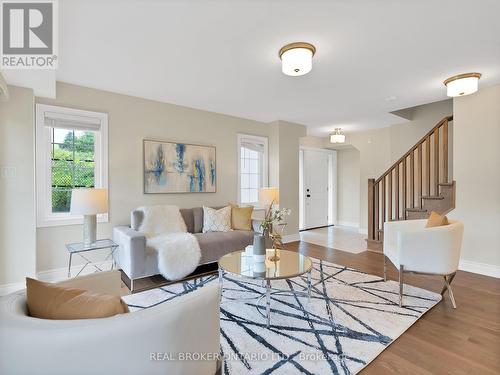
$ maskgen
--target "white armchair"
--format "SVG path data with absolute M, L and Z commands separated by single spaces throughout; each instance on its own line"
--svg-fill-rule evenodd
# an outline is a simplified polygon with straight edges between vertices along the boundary
M 24 290 L 0 298 L 0 374 L 7 374 L 125 374 L 215 374 L 217 367 L 217 360 L 215 356 L 219 351 L 219 287 L 216 282 L 193 292 L 151 308 L 101 319 L 67 320 L 49 320 L 33 318 L 27 315 L 26 295 Z M 62 285 L 116 295 L 120 295 L 120 271 L 102 272 L 65 281 Z M 206 353 L 215 357 L 200 361 L 167 359 L 163 357 L 163 353 L 174 356 L 178 353 Z
M 450 220 L 448 225 L 429 228 L 425 228 L 427 219 L 419 220 L 393 221 L 384 223 L 384 239 L 383 243 L 384 261 L 384 277 L 386 281 L 386 261 L 387 257 L 399 271 L 399 281 L 400 285 L 399 296 L 399 303 L 402 307 L 403 291 L 403 276 L 404 272 L 443 276 L 445 284 L 441 294 L 448 290 L 453 307 L 457 308 L 450 284 L 455 276 L 458 267 L 463 233 L 463 224 L 457 221 Z

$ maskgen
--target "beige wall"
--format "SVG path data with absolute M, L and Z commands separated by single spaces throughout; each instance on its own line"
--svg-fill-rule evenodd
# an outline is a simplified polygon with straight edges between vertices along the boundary
M 33 108 L 34 98 L 32 90 L 9 86 L 11 100 L 7 102 L 0 102 L 0 285 L 5 284 L 23 283 L 25 276 L 34 276 L 36 263 L 35 238 L 34 168 L 34 147 Z
M 451 99 L 410 108 L 405 110 L 405 115 L 411 116 L 411 120 L 383 128 L 351 133 L 346 134 L 346 145 L 331 145 L 328 137 L 321 137 L 309 136 L 302 138 L 300 142 L 302 147 L 309 147 L 335 149 L 339 151 L 337 164 L 339 169 L 338 175 L 339 188 L 338 195 L 338 221 L 348 221 L 347 216 L 353 220 L 358 219 L 361 232 L 367 232 L 367 182 L 369 178 L 377 178 L 433 127 L 442 118 L 452 115 L 453 109 L 453 103 Z M 344 160 L 341 153 L 353 147 L 359 152 L 359 161 L 355 162 L 351 159 Z M 347 168 L 354 169 L 349 173 L 359 173 L 359 184 L 355 185 L 352 175 L 348 176 L 345 187 L 341 182 L 343 178 L 339 173 L 347 173 Z M 449 164 L 450 174 L 453 167 L 453 160 L 450 159 Z M 346 155 L 354 156 L 354 151 L 347 151 Z M 353 200 L 351 197 L 353 193 L 352 188 L 357 199 Z M 353 210 L 358 210 L 358 214 L 353 214 Z
M 390 165 L 390 128 L 379 129 L 354 133 L 347 135 L 348 142 L 354 146 L 359 151 L 360 155 L 359 171 L 360 177 L 360 185 L 358 198 L 359 200 L 359 224 L 361 232 L 366 232 L 367 228 L 367 182 L 369 178 L 376 177 L 385 171 Z
M 337 222 L 341 225 L 346 225 L 359 227 L 360 201 L 359 202 L 360 180 L 360 152 L 355 147 L 350 148 L 337 151 Z
M 390 145 L 391 161 L 395 162 L 405 153 L 420 139 L 429 131 L 443 118 L 453 114 L 453 101 L 450 99 L 415 107 L 410 110 L 411 116 L 411 121 L 390 126 Z
M 271 171 L 279 166 L 281 170 L 292 168 L 295 162 L 291 154 L 295 155 L 298 172 L 298 138 L 305 133 L 305 127 L 280 122 L 276 132 L 269 124 L 198 110 L 92 89 L 61 83 L 57 83 L 57 100 L 37 99 L 38 103 L 50 104 L 109 113 L 109 178 L 110 200 L 110 223 L 99 224 L 98 235 L 102 237 L 110 236 L 112 227 L 118 224 L 129 224 L 129 212 L 140 205 L 162 203 L 175 204 L 181 207 L 191 207 L 205 205 L 223 205 L 237 200 L 237 133 L 251 134 L 269 137 Z M 142 182 L 142 142 L 145 138 L 213 145 L 217 146 L 217 193 L 143 195 Z M 81 239 L 81 225 L 44 228 L 38 228 L 37 233 L 37 271 L 49 270 L 66 266 L 68 258 L 63 244 Z M 298 233 L 298 174 L 294 183 L 295 177 L 293 173 L 279 178 L 283 205 L 294 209 L 289 223 L 288 233 Z M 282 145 L 286 143 L 288 147 L 273 149 L 273 145 Z M 292 202 L 295 198 L 297 202 L 296 210 Z
M 270 147 L 279 154 L 277 159 L 274 155 L 274 160 L 279 160 L 279 166 L 274 162 L 270 169 L 270 185 L 279 187 L 280 191 L 280 207 L 292 209 L 292 214 L 287 220 L 288 225 L 285 229 L 285 234 L 290 235 L 298 234 L 299 228 L 299 156 L 300 138 L 306 135 L 306 129 L 303 125 L 295 124 L 283 121 L 276 121 L 271 124 L 271 138 Z
M 346 140 L 360 151 L 360 228 L 365 233 L 367 229 L 367 182 L 369 178 L 377 178 L 384 172 L 412 146 L 444 117 L 452 115 L 453 105 L 451 100 L 446 100 L 440 102 L 432 103 L 412 108 L 407 111 L 411 114 L 412 118 L 409 122 L 393 125 L 385 128 L 353 133 L 347 135 Z M 449 169 L 453 169 L 452 164 Z
M 457 182 L 456 203 L 456 209 L 449 215 L 463 222 L 465 229 L 462 250 L 462 260 L 468 262 L 490 265 L 496 266 L 497 276 L 500 265 L 500 109 L 500 85 L 492 87 L 483 88 L 473 95 L 454 99 L 454 178 Z

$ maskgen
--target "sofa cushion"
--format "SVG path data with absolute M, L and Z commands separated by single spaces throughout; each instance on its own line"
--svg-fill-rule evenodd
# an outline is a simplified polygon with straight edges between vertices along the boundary
M 195 233 L 195 223 L 194 218 L 193 209 L 180 209 L 181 216 L 182 216 L 186 225 L 188 233 Z
M 227 232 L 232 230 L 231 225 L 231 207 L 229 205 L 220 209 L 216 209 L 204 206 L 203 207 L 203 232 Z
M 195 235 L 199 243 L 202 255 L 200 260 L 200 264 L 218 261 L 220 257 L 233 251 L 242 250 L 247 246 L 253 243 L 254 231 L 235 230 L 230 232 L 218 232 L 196 233 Z
M 27 294 L 27 304 L 30 316 L 38 318 L 63 320 L 72 319 L 87 319 L 102 318 L 129 312 L 128 307 L 119 296 L 115 296 L 90 292 L 83 289 L 69 288 L 43 282 L 30 278 L 26 278 Z
M 144 212 L 139 210 L 133 210 L 131 213 L 131 228 L 134 230 L 138 231 L 140 227 L 144 217 Z
M 252 216 L 254 208 L 253 206 L 244 206 L 240 207 L 234 204 L 230 204 L 231 206 L 231 225 L 232 229 L 239 230 L 246 230 L 251 231 L 253 230 L 252 225 Z
M 196 207 L 192 209 L 193 213 L 194 229 L 193 233 L 201 233 L 203 228 L 203 208 L 201 207 Z
M 426 224 L 426 228 L 430 228 L 435 227 L 447 225 L 449 224 L 447 217 L 438 213 L 434 211 L 432 211 L 430 215 Z

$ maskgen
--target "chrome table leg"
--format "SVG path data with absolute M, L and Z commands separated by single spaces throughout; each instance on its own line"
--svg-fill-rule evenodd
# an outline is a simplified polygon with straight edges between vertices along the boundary
M 68 272 L 68 278 L 71 278 L 71 271 L 72 257 L 72 253 L 70 253 L 69 256 Z
M 222 268 L 219 268 L 218 272 L 219 274 L 219 278 L 220 296 L 220 301 L 222 301 L 223 289 L 223 280 L 224 272 Z
M 403 291 L 403 275 L 404 269 L 403 265 L 400 265 L 399 274 L 399 306 L 402 307 Z
M 266 287 L 266 310 L 267 326 L 269 329 L 270 325 L 270 295 L 271 287 L 270 280 L 267 280 Z
M 307 276 L 308 290 L 308 303 L 310 303 L 311 299 L 311 293 L 312 275 L 312 269 L 308 272 Z

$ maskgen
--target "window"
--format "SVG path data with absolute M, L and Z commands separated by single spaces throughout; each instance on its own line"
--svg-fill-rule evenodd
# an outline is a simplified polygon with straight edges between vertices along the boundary
M 107 114 L 38 104 L 36 108 L 36 151 L 37 201 L 37 223 L 38 227 L 81 223 L 81 218 L 70 215 L 71 190 L 75 188 L 91 188 L 96 187 L 107 188 Z M 107 221 L 107 215 L 98 215 L 98 221 Z
M 239 173 L 238 188 L 238 202 L 245 204 L 258 204 L 258 194 L 261 187 L 267 186 L 268 181 L 268 138 L 255 136 L 239 134 L 238 137 Z

